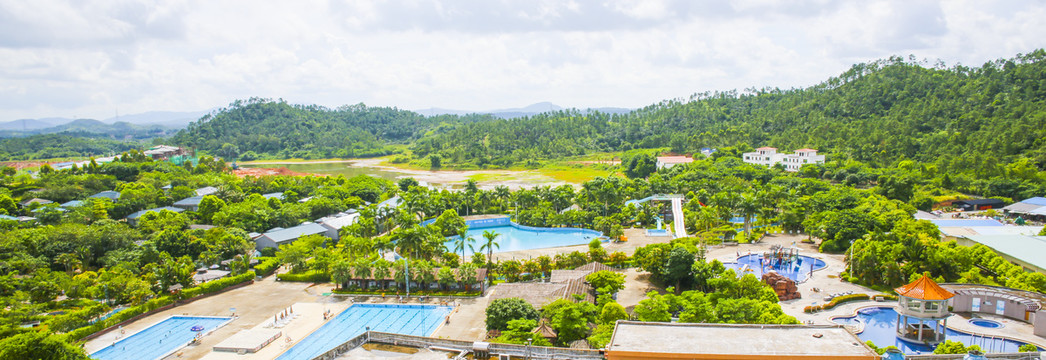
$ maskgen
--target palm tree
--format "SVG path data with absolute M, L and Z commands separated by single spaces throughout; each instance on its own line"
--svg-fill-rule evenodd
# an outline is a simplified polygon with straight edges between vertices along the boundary
M 372 276 L 376 279 L 381 283 L 383 289 L 387 288 L 388 280 L 391 276 L 391 272 L 392 264 L 387 260 L 383 259 L 379 259 L 373 263 L 373 271 Z
M 466 226 L 458 229 L 457 232 L 457 237 L 454 241 L 455 246 L 454 247 L 453 252 L 458 253 L 456 252 L 461 252 L 461 261 L 464 262 L 465 260 L 465 255 L 464 251 L 466 246 L 468 247 L 470 251 L 474 252 L 473 244 L 475 243 L 475 239 L 467 234 L 468 232 L 468 227 Z
M 494 231 L 488 230 L 484 230 L 483 236 L 486 241 L 480 248 L 480 251 L 487 250 L 487 267 L 486 265 L 488 276 L 489 276 L 492 264 L 492 256 L 493 248 L 496 247 L 500 249 L 500 246 L 496 240 L 496 239 L 500 234 Z
M 738 211 L 743 218 L 744 222 L 744 230 L 746 235 L 749 235 L 751 231 L 751 220 L 760 210 L 758 199 L 756 199 L 756 194 L 752 193 L 745 193 L 737 204 L 736 210 Z
M 74 269 L 79 268 L 82 264 L 80 260 L 78 259 L 76 254 L 70 253 L 63 253 L 58 255 L 55 259 L 55 263 L 60 264 L 66 267 L 67 272 L 73 273 Z
M 348 260 L 343 259 L 337 262 L 331 266 L 331 279 L 335 282 L 337 287 L 341 288 L 343 284 L 349 281 L 352 277 L 352 263 Z
M 477 282 L 476 278 L 477 274 L 476 269 L 477 271 L 476 265 L 469 263 L 465 263 L 458 269 L 457 280 L 460 283 L 465 285 L 467 291 L 471 291 L 471 285 Z
M 361 260 L 353 264 L 353 277 L 359 281 L 360 287 L 361 289 L 365 289 L 368 280 L 372 277 L 372 267 L 370 263 L 365 260 Z

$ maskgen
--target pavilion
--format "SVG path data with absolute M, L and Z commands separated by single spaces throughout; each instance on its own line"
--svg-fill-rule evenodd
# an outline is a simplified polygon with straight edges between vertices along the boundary
M 947 318 L 951 315 L 948 306 L 948 300 L 956 295 L 943 288 L 924 274 L 920 279 L 895 289 L 899 297 L 896 309 L 898 314 L 896 333 L 899 338 L 930 344 L 936 344 L 944 341 L 947 327 Z

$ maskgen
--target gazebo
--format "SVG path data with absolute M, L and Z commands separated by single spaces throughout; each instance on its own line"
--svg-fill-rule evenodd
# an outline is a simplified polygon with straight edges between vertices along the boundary
M 947 302 L 954 294 L 944 289 L 924 274 L 920 279 L 895 289 L 899 297 L 896 309 L 898 314 L 896 333 L 899 338 L 928 344 L 935 344 L 944 341 L 947 319 L 950 315 Z
M 557 336 L 557 334 L 545 320 L 541 319 L 538 326 L 532 330 L 532 333 L 536 333 L 546 339 L 550 342 L 554 342 Z

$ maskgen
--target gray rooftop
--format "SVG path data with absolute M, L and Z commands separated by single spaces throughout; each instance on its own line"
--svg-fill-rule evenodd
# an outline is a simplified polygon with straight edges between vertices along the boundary
M 973 241 L 987 246 L 998 252 L 1027 263 L 1042 269 L 1046 269 L 1046 236 L 1010 235 L 973 235 L 965 237 Z
M 715 355 L 719 359 L 754 355 L 772 357 L 806 357 L 829 356 L 836 359 L 878 359 L 877 354 L 869 348 L 858 338 L 840 325 L 778 325 L 669 323 L 618 321 L 607 351 L 609 357 L 626 356 L 630 353 L 676 354 L 680 355 L 691 354 Z
M 319 224 L 313 223 L 306 224 L 303 224 L 295 227 L 268 232 L 262 235 L 270 239 L 278 244 L 284 242 L 294 240 L 302 236 L 314 234 L 320 234 L 326 232 L 326 228 Z
M 209 187 L 205 187 L 197 189 L 196 189 L 195 193 L 199 196 L 203 197 L 201 196 L 211 195 L 219 191 L 219 189 L 215 187 L 207 186 Z
M 128 219 L 136 219 L 149 212 L 159 212 L 165 210 L 171 211 L 177 213 L 183 212 L 184 209 L 173 207 L 168 206 L 166 207 L 162 207 L 150 209 L 142 210 L 131 214 L 126 217 Z
M 272 193 L 262 194 L 263 197 L 267 199 L 275 198 L 281 200 L 285 199 L 284 198 L 284 194 L 280 192 L 274 192 Z
M 118 200 L 120 196 L 120 192 L 109 190 L 107 191 L 103 191 L 93 195 L 89 196 L 89 198 L 107 198 L 113 200 Z
M 198 206 L 202 200 L 203 196 L 195 196 L 187 198 L 178 201 L 173 204 L 175 206 Z

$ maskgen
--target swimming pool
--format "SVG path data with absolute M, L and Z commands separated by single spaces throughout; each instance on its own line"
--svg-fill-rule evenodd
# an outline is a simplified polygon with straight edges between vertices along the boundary
M 870 340 L 880 348 L 892 345 L 897 347 L 906 354 L 922 354 L 931 353 L 934 349 L 926 345 L 900 340 L 896 335 L 895 331 L 897 319 L 897 312 L 891 307 L 870 307 L 859 310 L 856 316 L 834 318 L 833 321 L 840 324 L 851 325 L 864 324 L 864 329 L 861 333 L 857 334 L 859 338 L 866 341 Z M 1025 343 L 997 337 L 985 337 L 966 333 L 946 328 L 946 340 L 963 342 L 966 346 L 977 345 L 987 352 L 1017 352 L 1018 348 Z
M 812 272 L 824 268 L 827 264 L 822 260 L 803 255 L 799 255 L 796 260 L 779 262 L 773 260 L 772 264 L 764 264 L 763 257 L 761 254 L 749 254 L 738 257 L 737 261 L 732 263 L 723 263 L 727 268 L 731 268 L 735 270 L 739 276 L 748 273 L 754 274 L 757 278 L 762 276 L 765 271 L 773 270 L 799 283 L 805 281 Z
M 993 320 L 983 319 L 970 319 L 968 322 L 973 325 L 986 328 L 1002 328 L 1004 325 L 1001 323 Z
M 173 316 L 118 341 L 112 345 L 92 353 L 91 358 L 101 360 L 153 360 L 162 358 L 189 344 L 198 333 L 207 334 L 230 322 L 233 318 L 227 317 L 183 316 Z M 193 331 L 192 328 L 198 326 L 203 327 L 202 331 Z
M 311 359 L 365 332 L 367 327 L 374 331 L 420 336 L 430 336 L 444 321 L 446 315 L 451 311 L 452 307 L 428 305 L 395 305 L 373 304 L 354 304 L 342 312 L 278 357 L 277 360 L 292 360 Z
M 476 240 L 474 247 L 477 252 L 484 242 L 483 232 L 492 231 L 499 234 L 496 240 L 500 247 L 495 247 L 495 252 L 502 252 L 588 244 L 593 239 L 601 237 L 602 233 L 594 230 L 579 228 L 545 228 L 524 226 L 511 222 L 506 218 L 467 221 L 469 228 L 467 235 Z M 446 248 L 451 252 L 454 247 L 454 241 L 456 237 L 449 237 L 445 244 Z M 466 259 L 473 253 L 466 248 L 465 253 Z

